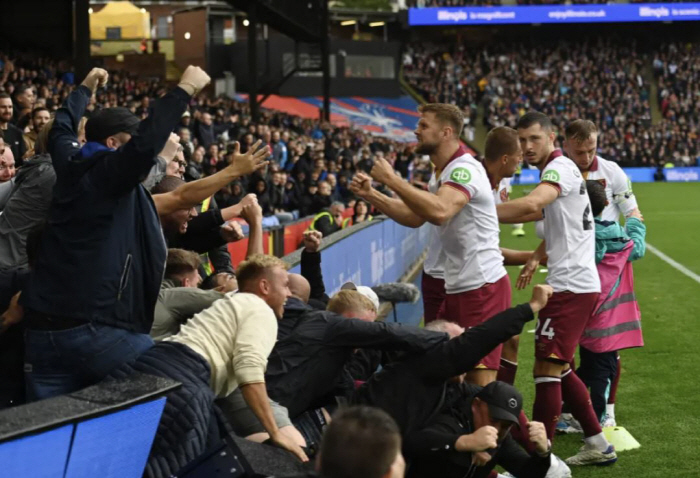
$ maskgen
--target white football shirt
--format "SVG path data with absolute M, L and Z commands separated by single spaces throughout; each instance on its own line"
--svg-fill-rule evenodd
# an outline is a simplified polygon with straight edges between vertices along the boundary
M 432 224 L 428 224 L 429 230 L 428 246 L 427 253 L 423 266 L 424 272 L 432 277 L 440 279 L 444 279 L 444 265 L 445 257 L 440 238 L 440 234 L 439 227 Z
M 494 199 L 496 205 L 504 203 L 508 201 L 510 194 L 512 190 L 511 182 L 511 178 L 503 178 L 499 183 L 497 188 L 493 190 Z
M 595 261 L 595 228 L 589 199 L 583 177 L 575 163 L 567 157 L 563 156 L 560 150 L 554 150 L 541 174 L 541 182 L 550 184 L 559 190 L 559 197 L 544 208 L 544 232 L 548 259 L 547 266 L 548 270 L 547 283 L 552 286 L 555 292 L 569 291 L 576 293 L 601 292 L 600 283 Z
M 445 286 L 447 294 L 454 294 L 477 289 L 488 283 L 495 283 L 506 275 L 499 243 L 499 227 L 492 189 L 485 168 L 461 146 L 442 171 L 435 171 L 431 177 L 428 189 L 435 195 L 441 186 L 453 187 L 468 196 L 469 202 L 455 216 L 439 227 L 439 236 L 445 256 L 444 271 Z
M 620 166 L 614 162 L 597 156 L 593 161 L 588 171 L 583 173 L 584 179 L 597 180 L 602 182 L 605 188 L 608 204 L 603 211 L 600 218 L 605 221 L 609 221 L 618 222 L 621 214 L 626 218 L 633 210 L 638 208 L 637 202 L 632 190 L 632 186 L 631 182 Z

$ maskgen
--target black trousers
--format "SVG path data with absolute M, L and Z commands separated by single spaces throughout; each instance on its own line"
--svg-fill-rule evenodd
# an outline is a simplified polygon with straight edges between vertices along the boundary
M 604 417 L 606 409 L 606 405 L 611 387 L 617 373 L 618 359 L 618 351 L 599 353 L 593 352 L 581 346 L 579 351 L 580 353 L 580 366 L 575 372 L 590 390 L 590 394 L 593 408 L 600 421 Z

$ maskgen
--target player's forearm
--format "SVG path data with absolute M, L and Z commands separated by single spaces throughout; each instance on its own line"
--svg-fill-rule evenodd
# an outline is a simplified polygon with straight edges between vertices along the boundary
M 264 254 L 263 247 L 263 239 L 262 222 L 262 218 L 257 218 L 256 220 L 249 224 L 249 232 L 248 245 L 246 254 L 246 258 L 249 258 L 254 255 L 259 254 L 261 255 Z
M 270 404 L 266 389 L 265 383 L 251 383 L 240 386 L 245 402 L 271 437 L 276 436 L 279 432 Z
M 536 220 L 536 215 L 541 216 L 541 208 L 533 201 L 526 197 L 521 198 L 497 205 L 498 222 L 509 224 L 529 222 Z
M 526 263 L 533 254 L 533 251 L 522 251 L 509 249 L 505 248 L 501 248 L 501 251 L 504 258 L 504 265 L 508 266 L 523 265 Z
M 415 228 L 422 225 L 425 222 L 415 214 L 399 199 L 391 198 L 383 194 L 376 190 L 372 189 L 370 194 L 364 198 L 374 207 L 387 216 L 403 226 Z
M 545 260 L 547 256 L 546 251 L 546 242 L 543 240 L 536 249 L 531 256 L 531 259 L 537 261 L 541 263 Z
M 387 183 L 387 186 L 397 193 L 405 205 L 414 213 L 422 219 L 436 225 L 440 225 L 449 219 L 447 209 L 438 196 L 429 192 L 420 190 L 414 187 L 401 178 L 397 176 Z

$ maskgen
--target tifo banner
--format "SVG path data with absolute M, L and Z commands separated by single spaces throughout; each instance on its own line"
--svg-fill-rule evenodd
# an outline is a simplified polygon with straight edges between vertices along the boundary
M 404 96 L 397 98 L 347 97 L 331 98 L 331 122 L 338 125 L 353 125 L 370 133 L 403 142 L 415 142 L 414 131 L 420 115 L 416 110 L 418 104 L 409 96 Z M 319 119 L 323 101 L 322 97 L 305 97 L 297 98 L 272 95 L 263 103 L 263 107 L 282 111 L 307 118 Z
M 572 23 L 631 22 L 688 21 L 700 21 L 700 3 L 650 3 L 624 4 L 569 5 L 518 6 L 488 7 L 415 8 L 409 9 L 409 26 L 430 25 L 472 25 L 495 24 L 533 24 Z
M 662 169 L 667 182 L 695 182 L 700 181 L 700 167 L 676 167 Z M 646 182 L 653 182 L 656 168 L 646 167 L 640 168 L 623 168 L 623 170 L 633 183 Z M 513 181 L 513 184 L 529 184 L 534 184 L 539 182 L 539 170 L 535 169 L 523 169 L 520 178 Z
M 397 281 L 419 258 L 425 249 L 428 239 L 428 225 L 415 229 L 403 227 L 391 220 L 375 220 L 373 224 L 322 250 L 322 269 L 327 293 L 332 296 L 346 281 L 353 281 L 360 285 L 373 286 L 382 283 Z M 300 266 L 296 265 L 290 272 L 300 273 Z

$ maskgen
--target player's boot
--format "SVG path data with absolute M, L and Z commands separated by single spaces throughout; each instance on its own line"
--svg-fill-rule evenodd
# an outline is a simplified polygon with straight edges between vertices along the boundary
M 608 414 L 607 413 L 601 423 L 601 427 L 603 428 L 610 427 L 616 427 L 616 421 L 614 417 Z
M 592 445 L 588 444 L 584 444 L 576 455 L 566 459 L 566 464 L 573 466 L 580 466 L 595 465 L 600 466 L 611 465 L 617 461 L 617 456 L 613 445 L 609 445 L 605 451 L 601 452 Z
M 545 478 L 572 478 L 572 473 L 569 467 L 562 459 L 555 455 L 551 453 L 551 464 Z
M 544 478 L 572 478 L 572 473 L 570 469 L 565 462 L 555 455 L 551 453 L 550 458 L 551 462 L 550 467 Z M 509 472 L 507 472 L 503 474 L 498 474 L 498 478 L 517 478 Z
M 569 413 L 562 413 L 560 418 L 555 428 L 555 432 L 559 434 L 570 434 L 583 433 L 582 427 L 578 421 Z
M 519 227 L 514 227 L 512 231 L 511 235 L 515 237 L 521 237 L 525 236 L 525 233 L 524 228 L 522 224 L 518 224 Z

